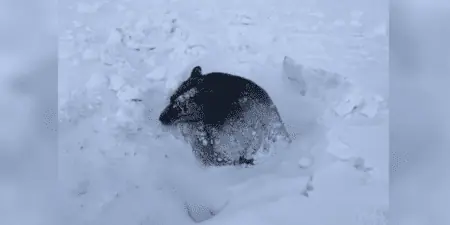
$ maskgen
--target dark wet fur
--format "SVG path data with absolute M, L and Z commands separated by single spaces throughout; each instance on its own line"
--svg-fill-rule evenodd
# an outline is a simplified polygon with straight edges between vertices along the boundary
M 197 89 L 197 94 L 190 99 L 191 103 L 197 106 L 195 114 L 191 119 L 181 122 L 189 125 L 189 132 L 194 137 L 191 143 L 195 155 L 206 165 L 212 166 L 235 165 L 253 165 L 253 159 L 248 159 L 244 157 L 245 152 L 237 161 L 229 161 L 226 156 L 214 151 L 214 131 L 220 131 L 225 125 L 231 121 L 241 120 L 245 113 L 251 110 L 254 105 L 258 105 L 270 108 L 274 114 L 279 117 L 278 112 L 267 92 L 262 88 L 252 81 L 239 76 L 217 72 L 202 75 L 201 67 L 198 66 L 193 68 L 191 75 L 187 80 L 183 82 L 170 98 L 170 103 L 161 114 L 160 121 L 165 125 L 177 125 L 171 122 L 176 120 L 176 111 L 172 110 L 173 104 L 177 104 L 177 98 L 193 88 Z M 195 132 L 203 132 L 203 136 L 194 135 Z M 249 100 L 244 103 L 239 101 L 245 98 Z M 202 138 L 207 141 L 207 145 L 203 144 Z M 256 118 L 265 115 L 255 115 Z M 219 162 L 218 158 L 225 159 Z

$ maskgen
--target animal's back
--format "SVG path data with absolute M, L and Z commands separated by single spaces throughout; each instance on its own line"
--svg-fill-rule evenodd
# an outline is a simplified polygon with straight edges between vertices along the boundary
M 239 76 L 222 73 L 211 73 L 205 75 L 203 82 L 199 86 L 205 94 L 205 98 L 202 99 L 206 117 L 205 119 L 205 123 L 219 126 L 225 124 L 223 123 L 235 117 L 239 117 L 243 113 L 248 110 L 256 104 L 263 104 L 268 106 L 273 104 L 267 92 L 262 88 L 252 81 Z
M 257 99 L 262 102 L 272 102 L 267 92 L 261 87 L 254 82 L 248 79 L 238 76 L 224 73 L 220 73 L 214 72 L 214 73 L 205 74 L 205 78 L 202 85 L 216 91 L 217 92 L 222 95 L 226 95 L 230 99 L 236 100 L 243 97 L 248 97 L 252 98 Z

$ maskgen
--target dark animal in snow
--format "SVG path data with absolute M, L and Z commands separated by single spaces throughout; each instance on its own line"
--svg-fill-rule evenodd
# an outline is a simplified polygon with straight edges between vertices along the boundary
M 218 72 L 203 74 L 200 66 L 195 66 L 192 71 L 190 77 L 177 88 L 170 98 L 170 102 L 160 115 L 159 120 L 163 125 L 170 126 L 178 125 L 183 135 L 190 144 L 196 157 L 206 166 L 219 166 L 245 164 L 253 164 L 253 155 L 261 149 L 268 149 L 271 143 L 283 139 L 289 143 L 291 139 L 284 125 L 277 108 L 268 94 L 264 89 L 251 80 L 235 75 Z

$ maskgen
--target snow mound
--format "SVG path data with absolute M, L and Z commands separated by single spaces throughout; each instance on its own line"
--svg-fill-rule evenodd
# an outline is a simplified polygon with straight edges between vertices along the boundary
M 359 224 L 358 215 L 384 204 L 368 196 L 378 188 L 355 184 L 355 180 L 369 182 L 367 164 L 355 154 L 343 159 L 338 152 L 331 131 L 351 118 L 363 115 L 367 118 L 376 117 L 386 107 L 383 99 L 363 93 L 347 78 L 338 74 L 301 65 L 289 56 L 277 61 L 261 56 L 254 47 L 244 45 L 246 41 L 234 36 L 228 47 L 214 40 L 213 36 L 189 31 L 188 16 L 166 11 L 152 11 L 152 15 L 125 13 L 127 19 L 106 29 L 108 35 L 99 35 L 81 21 L 76 24 L 76 32 L 66 30 L 60 37 L 60 75 L 59 123 L 60 138 L 59 147 L 60 179 L 70 206 L 65 214 L 65 221 L 74 224 L 116 225 L 131 224 L 194 224 L 200 222 L 207 224 L 297 224 L 302 221 L 309 224 Z M 256 166 L 249 168 L 234 167 L 212 168 L 201 168 L 187 145 L 176 131 L 168 131 L 159 126 L 157 119 L 171 92 L 187 76 L 194 65 L 201 65 L 205 72 L 220 71 L 238 74 L 253 80 L 266 89 L 273 99 L 294 140 L 289 147 L 276 147 L 276 155 L 261 157 Z M 348 188 L 358 186 L 353 194 L 371 202 L 359 207 L 341 206 L 349 199 L 335 196 L 348 196 Z M 77 6 L 83 13 L 110 11 L 101 4 Z M 250 16 L 232 16 L 233 24 L 256 25 Z M 354 199 L 352 205 L 362 204 L 362 200 Z M 317 208 L 323 208 L 327 212 L 318 214 Z M 124 6 L 117 6 L 117 10 L 122 11 Z M 339 185 L 328 190 L 329 185 Z

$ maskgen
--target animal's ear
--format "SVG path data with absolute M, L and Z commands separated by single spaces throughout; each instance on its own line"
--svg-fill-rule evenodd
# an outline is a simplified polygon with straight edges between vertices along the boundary
M 201 77 L 202 75 L 202 70 L 200 66 L 197 66 L 193 68 L 190 76 L 192 78 Z

